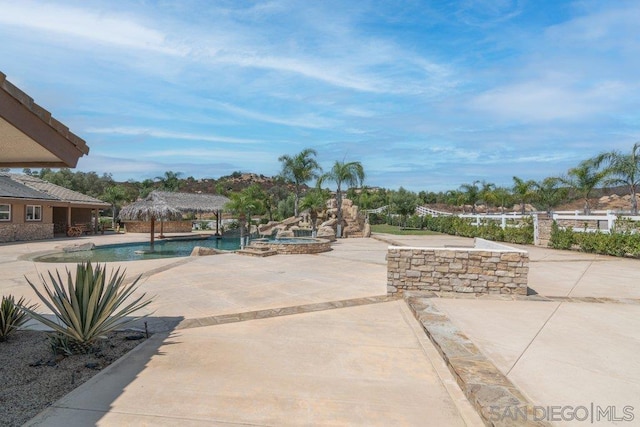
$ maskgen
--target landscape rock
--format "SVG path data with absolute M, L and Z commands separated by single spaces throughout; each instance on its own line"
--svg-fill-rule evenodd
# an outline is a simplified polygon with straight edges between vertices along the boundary
M 195 247 L 194 247 L 190 255 L 193 256 L 205 256 L 221 254 L 225 253 L 225 251 L 223 251 L 213 248 L 203 247 L 197 246 Z
M 76 244 L 63 247 L 63 251 L 66 253 L 85 251 L 89 251 L 94 249 L 95 248 L 95 244 L 91 242 L 87 242 L 87 243 L 80 244 Z

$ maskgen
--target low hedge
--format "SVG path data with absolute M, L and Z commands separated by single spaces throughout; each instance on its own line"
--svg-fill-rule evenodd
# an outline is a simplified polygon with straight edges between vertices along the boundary
M 553 221 L 551 235 L 549 246 L 556 249 L 573 249 L 588 253 L 592 253 L 622 257 L 640 257 L 640 233 L 638 233 L 632 228 L 621 226 L 623 224 L 619 224 L 609 233 L 604 233 L 599 231 L 593 232 L 580 232 L 574 231 L 571 227 L 561 228 Z
M 513 226 L 502 229 L 501 225 L 496 221 L 492 220 L 486 220 L 479 225 L 475 225 L 475 220 L 468 218 L 463 218 L 456 216 L 425 216 L 422 222 L 422 226 L 427 229 L 447 234 L 465 237 L 479 237 L 487 240 L 521 244 L 532 244 L 534 240 L 534 235 L 533 222 L 531 218 L 525 218 Z

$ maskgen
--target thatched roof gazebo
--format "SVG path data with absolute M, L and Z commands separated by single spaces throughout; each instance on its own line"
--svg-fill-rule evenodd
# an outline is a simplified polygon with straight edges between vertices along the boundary
M 175 219 L 181 219 L 183 215 L 181 211 L 161 200 L 146 199 L 137 201 L 122 208 L 118 216 L 123 220 L 144 221 L 150 221 L 151 226 L 150 237 L 150 252 L 154 251 L 154 238 L 155 233 L 154 226 L 156 220 Z
M 213 212 L 216 217 L 216 234 L 218 234 L 219 224 L 222 210 L 229 201 L 227 197 L 219 195 L 153 191 L 144 200 L 140 200 L 122 208 L 119 216 L 122 220 L 137 221 L 151 221 L 151 251 L 153 251 L 154 237 L 154 224 L 156 220 L 178 220 L 182 219 L 182 214 L 190 212 L 198 213 L 207 212 Z
M 212 212 L 216 213 L 222 210 L 229 201 L 227 197 L 219 195 L 207 194 L 182 193 L 176 192 L 154 191 L 149 194 L 148 199 L 158 201 L 163 201 L 168 205 L 176 208 L 183 212 L 193 212 L 197 213 L 206 212 Z

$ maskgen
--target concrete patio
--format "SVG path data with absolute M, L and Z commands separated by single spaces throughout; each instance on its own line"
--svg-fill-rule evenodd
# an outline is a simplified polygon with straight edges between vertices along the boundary
M 391 243 L 412 246 L 471 246 L 472 240 L 447 236 L 381 236 L 376 239 L 344 239 L 334 244 L 333 251 L 317 255 L 280 255 L 263 259 L 230 254 L 195 258 L 124 262 L 129 277 L 144 273 L 140 290 L 155 296 L 148 325 L 157 332 L 150 340 L 33 419 L 33 425 L 213 425 L 483 425 L 440 356 L 402 300 L 386 300 L 386 248 Z M 621 259 L 523 246 L 531 255 L 529 288 L 546 297 L 564 297 L 556 301 L 507 300 L 496 298 L 434 298 L 434 304 L 536 405 L 554 406 L 583 405 L 618 406 L 640 408 L 640 335 L 640 286 L 637 279 L 638 260 Z M 44 251 L 71 240 L 0 245 L 0 293 L 34 297 L 23 276 L 36 280 L 38 274 L 60 266 L 17 259 L 20 254 Z M 131 240 L 130 234 L 80 238 L 100 244 Z M 604 302 L 591 302 L 583 297 L 608 297 Z

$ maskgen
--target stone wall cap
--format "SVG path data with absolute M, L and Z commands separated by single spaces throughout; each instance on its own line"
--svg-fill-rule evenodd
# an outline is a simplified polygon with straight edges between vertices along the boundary
M 504 249 L 477 248 L 469 247 L 430 247 L 426 246 L 422 247 L 412 246 L 400 246 L 390 245 L 387 250 L 433 250 L 442 251 L 465 252 L 484 252 L 507 253 L 519 253 L 528 254 L 528 251 L 521 249 L 513 248 L 505 245 L 501 245 Z

